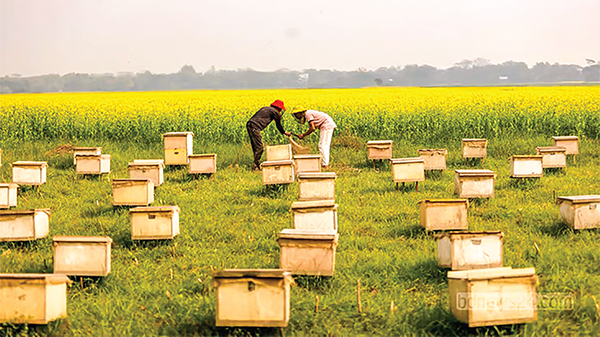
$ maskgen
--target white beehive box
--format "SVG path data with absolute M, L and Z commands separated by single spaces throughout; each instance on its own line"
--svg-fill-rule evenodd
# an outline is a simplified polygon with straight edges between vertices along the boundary
M 419 155 L 424 161 L 424 170 L 428 171 L 432 171 L 441 170 L 441 171 L 446 170 L 447 149 L 421 149 L 417 151 Z
M 487 147 L 488 143 L 487 139 L 462 139 L 462 158 L 485 158 L 487 155 Z
M 78 276 L 106 276 L 110 273 L 111 267 L 111 247 L 112 239 L 108 237 L 82 236 L 53 236 L 54 256 L 54 273 Z
M 95 174 L 97 175 L 102 174 L 106 174 L 110 173 L 110 166 L 111 156 L 108 154 L 102 154 L 98 155 L 79 155 L 75 156 L 76 166 L 76 174 Z
M 193 132 L 170 132 L 163 134 L 164 150 L 165 155 L 164 162 L 165 165 L 188 165 L 188 156 L 193 154 Z
M 189 156 L 189 174 L 212 174 L 216 173 L 217 169 L 217 154 L 195 154 Z
M 579 153 L 578 148 L 579 138 L 576 136 L 556 136 L 552 137 L 552 142 L 554 147 L 564 147 L 566 148 L 566 152 L 564 152 L 568 155 L 575 155 Z
M 295 176 L 295 171 L 294 164 L 292 160 L 285 160 L 281 161 L 263 162 L 261 165 L 263 180 L 263 185 L 278 184 L 289 184 L 294 182 Z
M 285 144 L 283 145 L 266 146 L 266 161 L 283 161 L 292 160 L 292 148 L 291 144 Z
M 43 185 L 46 181 L 46 176 L 47 162 L 21 161 L 17 161 L 12 164 L 13 183 L 21 185 Z
M 35 210 L 0 210 L 0 241 L 27 241 L 42 238 L 48 235 L 49 231 L 49 223 L 50 209 L 37 209 Z
M 102 148 L 100 147 L 74 147 L 72 148 L 73 152 L 73 161 L 76 166 L 76 162 L 77 156 L 82 155 L 95 155 L 97 156 L 102 154 Z
M 113 206 L 146 206 L 150 204 L 154 201 L 154 185 L 151 179 L 113 179 L 112 183 L 113 193 Z
M 278 243 L 281 249 L 280 262 L 281 269 L 288 270 L 294 275 L 306 275 L 333 276 L 335 269 L 335 256 L 339 235 L 335 232 L 328 231 L 321 232 L 310 230 L 284 229 L 279 233 Z
M 135 160 L 132 162 L 128 163 L 129 176 L 133 179 L 150 179 L 153 183 L 155 187 L 163 184 L 164 180 L 164 160 L 158 160 Z
M 414 157 L 412 158 L 405 158 L 391 159 L 393 181 L 397 183 L 400 182 L 419 182 L 425 180 L 424 165 L 424 160 L 420 157 Z
M 337 232 L 337 212 L 338 206 L 334 200 L 319 200 L 315 201 L 297 201 L 292 204 L 293 220 L 293 228 L 300 230 L 311 230 L 333 232 Z
M 321 172 L 321 155 L 305 154 L 293 155 L 296 173 L 307 172 Z
M 483 269 L 448 272 L 450 308 L 455 318 L 471 327 L 529 323 L 537 320 L 537 300 L 536 289 L 537 279 L 534 268 L 513 269 L 509 267 Z
M 600 228 L 600 195 L 580 195 L 578 196 L 568 196 L 558 197 L 557 201 L 559 205 L 560 217 L 564 222 L 574 229 L 579 229 Z
M 316 200 L 331 200 L 335 199 L 335 180 L 337 176 L 335 172 L 304 172 L 299 174 L 298 175 L 298 182 L 299 200 L 303 201 Z
M 10 183 L 0 183 L 0 209 L 4 208 L 17 207 L 17 198 L 18 184 Z
M 455 188 L 454 193 L 456 194 L 461 198 L 494 198 L 494 183 L 496 175 L 492 170 L 455 170 Z
M 258 269 L 254 270 L 240 269 L 227 269 L 214 273 L 213 278 L 213 284 L 215 288 L 216 302 L 216 326 L 268 327 L 286 327 L 290 317 L 290 285 L 294 282 L 289 272 L 279 269 Z
M 542 168 L 566 168 L 566 148 L 561 146 L 562 147 L 536 147 L 536 153 L 542 156 Z
M 503 266 L 503 233 L 500 231 L 485 231 L 481 232 L 469 231 L 461 232 L 448 232 L 436 235 L 438 258 L 438 266 L 455 270 L 467 270 L 472 269 L 495 268 Z
M 427 230 L 464 230 L 468 229 L 467 213 L 468 205 L 468 199 L 426 199 L 419 201 L 420 209 L 420 226 Z
M 131 235 L 132 240 L 147 240 L 168 239 L 172 239 L 179 234 L 179 217 L 180 209 L 176 206 L 158 206 L 156 207 L 138 207 L 130 209 L 131 221 Z
M 46 324 L 51 321 L 61 318 L 67 318 L 67 285 L 72 283 L 66 275 L 56 274 L 35 274 L 0 274 L 0 323 L 29 324 Z
M 540 155 L 512 155 L 510 164 L 511 172 L 511 178 L 539 178 L 543 176 L 543 157 Z
M 368 155 L 368 159 L 373 160 L 392 159 L 392 150 L 393 140 L 374 140 L 367 142 Z

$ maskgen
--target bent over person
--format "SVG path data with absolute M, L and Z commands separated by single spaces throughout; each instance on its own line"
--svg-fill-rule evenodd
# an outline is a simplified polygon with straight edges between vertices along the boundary
M 261 133 L 274 119 L 277 128 L 282 135 L 290 136 L 291 134 L 285 131 L 281 123 L 282 115 L 285 110 L 284 103 L 280 100 L 275 100 L 270 106 L 264 107 L 257 111 L 247 122 L 246 127 L 249 135 L 254 156 L 254 162 L 252 168 L 255 170 L 259 169 L 260 165 L 260 160 L 262 156 L 264 149 Z
M 301 124 L 308 122 L 309 128 L 306 132 L 298 136 L 301 140 L 302 139 L 309 135 L 317 129 L 320 130 L 319 149 L 322 159 L 322 166 L 326 169 L 328 168 L 330 159 L 330 146 L 334 130 L 337 126 L 331 117 L 327 114 L 323 112 L 315 110 L 309 110 L 302 108 L 295 108 L 292 113 L 295 119 Z

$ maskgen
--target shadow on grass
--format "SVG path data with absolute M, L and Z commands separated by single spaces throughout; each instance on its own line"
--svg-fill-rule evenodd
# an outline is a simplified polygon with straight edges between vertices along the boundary
M 269 185 L 264 185 L 258 188 L 259 189 L 254 189 L 250 190 L 249 194 L 256 197 L 266 197 L 274 199 L 278 198 L 282 196 L 288 192 L 289 184 L 273 184 Z
M 402 279 L 413 282 L 416 281 L 422 281 L 429 282 L 435 284 L 441 284 L 447 282 L 447 269 L 444 269 L 438 266 L 437 258 L 428 258 L 430 259 L 422 260 L 413 264 L 407 264 L 403 266 L 405 270 Z
M 51 321 L 46 324 L 32 324 L 0 323 L 0 336 L 8 337 L 27 336 L 64 336 L 69 334 L 70 328 L 70 323 L 68 318 Z
M 112 216 L 112 215 L 124 213 L 128 213 L 131 207 L 127 206 L 99 206 L 84 210 L 81 214 L 86 217 L 91 218 L 106 215 Z
M 54 156 L 48 159 L 47 162 L 48 166 L 49 166 L 54 169 L 65 170 L 70 170 L 74 168 L 73 156 L 72 154 L 70 155 L 66 155 Z
M 543 169 L 544 175 L 557 176 L 565 176 L 566 174 L 566 168 L 546 168 L 544 170 Z
M 539 187 L 540 182 L 540 178 L 512 178 L 508 181 L 507 186 L 507 188 L 517 188 L 521 190 L 531 190 L 531 189 Z
M 544 234 L 554 237 L 563 237 L 566 235 L 572 235 L 576 233 L 574 230 L 560 220 L 557 220 L 545 226 L 538 227 L 538 231 Z
M 325 290 L 331 288 L 332 277 L 322 276 L 294 275 L 294 281 L 297 286 L 311 291 L 320 290 Z
M 425 176 L 426 180 L 442 180 L 444 176 L 444 171 L 442 170 L 429 170 L 425 171 Z
M 391 229 L 388 234 L 389 236 L 399 238 L 409 238 L 414 239 L 416 238 L 421 239 L 425 238 L 433 240 L 435 234 L 434 232 L 426 231 L 417 223 L 415 224 L 410 224 L 408 225 L 395 227 Z

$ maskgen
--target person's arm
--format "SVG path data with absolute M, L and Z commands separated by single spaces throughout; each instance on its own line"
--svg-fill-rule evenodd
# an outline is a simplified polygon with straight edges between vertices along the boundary
M 274 118 L 275 120 L 276 126 L 280 133 L 289 137 L 292 134 L 289 132 L 285 132 L 281 122 L 281 114 L 277 113 L 276 113 Z
M 313 132 L 316 130 L 314 129 L 316 129 L 313 121 L 309 122 L 309 129 L 304 133 L 300 135 L 299 136 L 300 139 L 302 139 L 309 135 Z

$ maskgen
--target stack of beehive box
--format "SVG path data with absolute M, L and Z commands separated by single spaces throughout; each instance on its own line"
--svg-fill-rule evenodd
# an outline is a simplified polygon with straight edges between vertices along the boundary
M 268 189 L 268 185 L 290 184 L 295 181 L 295 167 L 292 155 L 292 149 L 291 144 L 284 144 L 286 145 L 266 146 L 266 161 L 261 164 L 263 183 Z
M 189 174 L 204 174 L 211 175 L 217 172 L 217 154 L 193 154 L 193 132 L 171 132 L 163 134 L 164 152 L 164 165 L 188 165 L 188 170 Z
M 74 161 L 76 168 L 76 173 L 84 175 L 101 175 L 110 173 L 110 166 L 111 156 L 108 154 L 101 154 L 102 148 L 100 147 L 73 147 L 73 153 Z

